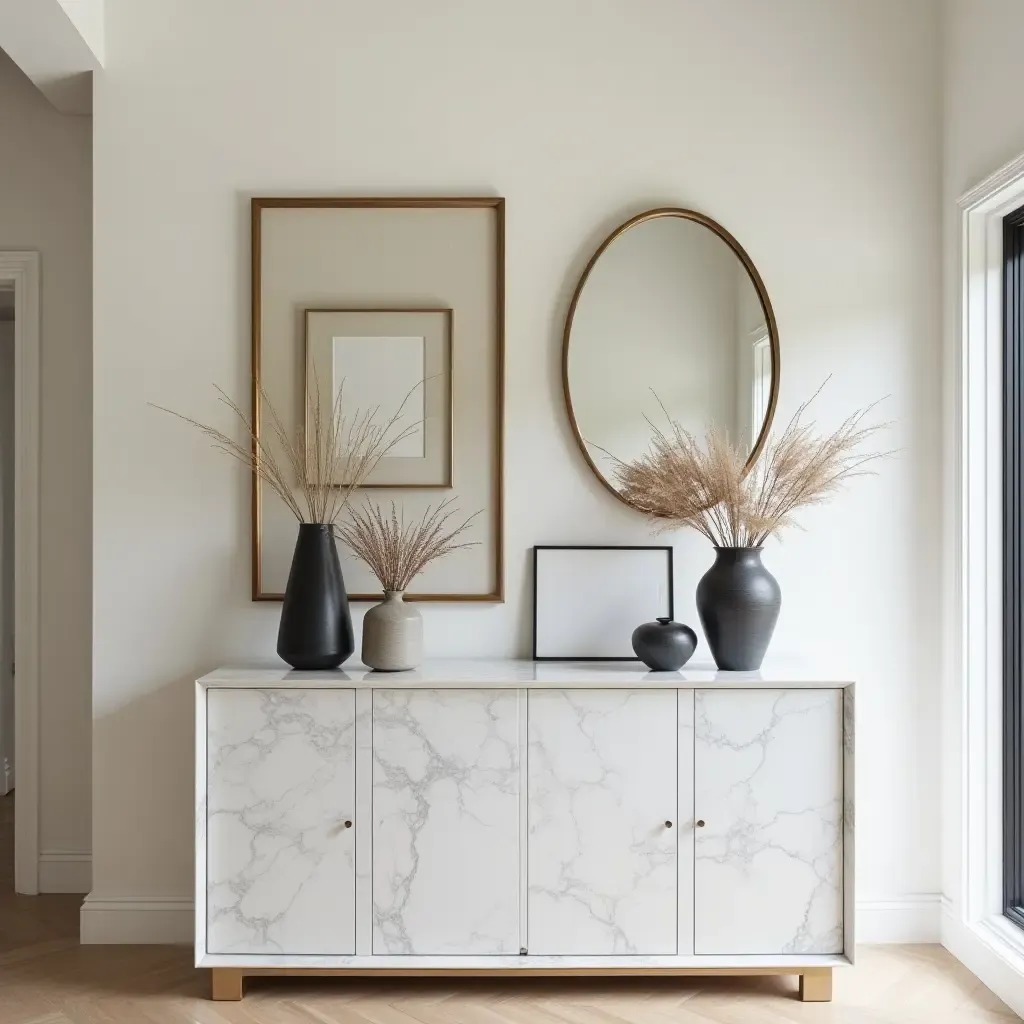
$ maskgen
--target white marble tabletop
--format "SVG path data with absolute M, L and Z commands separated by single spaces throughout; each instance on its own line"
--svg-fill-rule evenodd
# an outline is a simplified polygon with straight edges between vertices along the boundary
M 767 662 L 758 672 L 722 672 L 711 663 L 696 663 L 676 672 L 653 672 L 637 662 L 537 662 L 526 659 L 444 659 L 427 661 L 418 669 L 402 672 L 377 672 L 353 660 L 334 671 L 294 671 L 281 662 L 223 666 L 197 680 L 202 687 L 347 688 L 460 688 L 464 687 L 511 688 L 713 688 L 844 687 L 854 684 L 852 676 L 837 671 L 834 666 L 826 668 L 786 661 Z

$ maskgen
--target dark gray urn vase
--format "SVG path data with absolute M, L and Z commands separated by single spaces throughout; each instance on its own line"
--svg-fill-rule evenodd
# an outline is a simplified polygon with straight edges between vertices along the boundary
M 660 617 L 655 621 L 638 626 L 632 633 L 632 647 L 638 658 L 654 671 L 675 671 L 682 667 L 692 656 L 697 646 L 698 641 L 696 633 L 691 628 L 668 617 Z
M 347 596 L 334 537 L 330 525 L 302 523 L 299 531 L 284 597 L 277 644 L 278 655 L 293 668 L 300 670 L 321 670 L 337 668 L 354 653 L 354 636 Z
M 771 639 L 781 607 L 781 590 L 776 580 L 761 562 L 761 548 L 716 548 L 716 561 L 698 583 L 696 594 L 697 611 L 709 646 L 719 669 L 729 671 L 753 671 L 759 669 Z

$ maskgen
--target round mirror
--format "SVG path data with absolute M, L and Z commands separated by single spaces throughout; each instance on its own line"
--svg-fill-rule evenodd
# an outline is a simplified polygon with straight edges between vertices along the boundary
M 652 423 L 666 428 L 666 414 L 700 439 L 713 424 L 749 453 L 748 468 L 754 463 L 768 434 L 778 394 L 779 352 L 776 322 L 762 281 L 746 252 L 723 227 L 698 212 L 666 207 L 641 213 L 620 226 L 603 242 L 586 267 L 572 299 L 565 327 L 563 354 L 563 383 L 570 420 L 582 453 L 603 484 L 625 502 L 614 486 L 611 456 L 629 462 L 648 449 Z

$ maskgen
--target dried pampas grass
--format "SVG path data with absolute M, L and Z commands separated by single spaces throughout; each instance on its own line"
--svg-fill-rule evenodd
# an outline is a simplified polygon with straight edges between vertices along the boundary
M 803 422 L 809 406 L 822 389 L 801 405 L 781 436 L 771 439 L 755 466 L 747 473 L 745 456 L 720 429 L 711 428 L 704 447 L 666 413 L 667 431 L 653 426 L 649 452 L 627 463 L 612 456 L 614 477 L 623 498 L 648 515 L 659 532 L 690 526 L 718 547 L 760 547 L 767 538 L 795 525 L 794 513 L 801 508 L 825 503 L 852 478 L 873 473 L 873 464 L 893 452 L 866 450 L 867 444 L 890 425 L 866 423 L 877 403 L 853 413 L 832 433 L 816 437 L 813 422 Z
M 220 401 L 231 409 L 247 430 L 244 443 L 218 429 L 159 405 L 153 406 L 191 424 L 210 440 L 213 447 L 245 465 L 278 495 L 300 523 L 334 524 L 381 458 L 418 427 L 417 423 L 400 430 L 396 428 L 414 388 L 406 395 L 398 412 L 382 423 L 378 423 L 379 408 L 348 412 L 344 404 L 344 380 L 329 410 L 322 404 L 318 383 L 306 398 L 306 424 L 299 424 L 293 436 L 289 434 L 262 386 L 257 382 L 257 391 L 266 415 L 266 436 L 258 435 L 253 422 L 223 390 L 215 386 Z
M 367 503 L 363 510 L 349 509 L 350 521 L 338 524 L 335 529 L 337 533 L 357 557 L 366 563 L 386 592 L 405 592 L 412 581 L 427 565 L 452 552 L 476 545 L 475 541 L 457 542 L 479 512 L 474 513 L 455 529 L 448 529 L 449 520 L 457 512 L 451 506 L 454 499 L 448 499 L 434 508 L 428 507 L 419 520 L 407 524 L 392 502 L 390 516 L 386 516 L 377 504 Z

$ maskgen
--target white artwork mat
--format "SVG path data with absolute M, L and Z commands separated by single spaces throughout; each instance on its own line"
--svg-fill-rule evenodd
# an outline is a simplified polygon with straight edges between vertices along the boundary
M 399 337 L 333 336 L 332 341 L 332 376 L 331 401 L 335 400 L 340 390 L 344 387 L 344 398 L 362 410 L 376 410 L 375 421 L 381 424 L 387 423 L 395 416 L 399 416 L 392 429 L 394 436 L 406 435 L 390 450 L 385 458 L 425 458 L 425 418 L 426 344 L 423 336 Z

